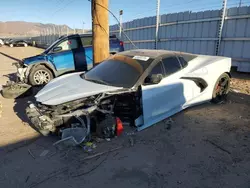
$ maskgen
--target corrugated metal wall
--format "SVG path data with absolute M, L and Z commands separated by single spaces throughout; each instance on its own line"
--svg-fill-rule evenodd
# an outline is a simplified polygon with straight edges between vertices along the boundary
M 220 55 L 226 56 L 234 58 L 233 62 L 235 66 L 238 66 L 238 70 L 241 71 L 246 72 L 250 72 L 250 55 L 249 51 L 250 47 L 250 16 L 249 18 L 250 12 L 250 7 L 242 7 L 240 8 L 232 8 L 228 10 L 227 15 L 229 19 L 227 19 L 224 26 L 223 35 L 222 34 L 223 39 L 221 44 L 221 48 Z M 230 17 L 236 17 L 238 16 L 241 18 L 235 19 L 230 19 Z
M 218 38 L 218 34 L 221 11 L 219 10 L 210 10 L 212 11 L 192 12 L 184 12 L 161 15 L 159 31 L 159 36 L 158 49 L 174 50 L 195 53 L 202 54 L 215 55 L 215 51 Z M 233 58 L 233 65 L 238 67 L 238 71 L 250 72 L 250 55 L 249 51 L 250 47 L 250 7 L 237 7 L 233 8 L 227 9 L 222 35 L 221 45 L 219 51 L 219 55 L 231 57 Z M 138 48 L 154 49 L 155 45 L 155 31 L 156 17 L 145 17 L 147 18 L 137 19 L 123 24 L 123 28 L 125 32 Z M 118 25 L 110 26 L 111 34 L 116 34 L 118 37 Z M 127 39 L 123 35 L 123 39 L 125 42 L 125 49 L 132 49 L 133 45 L 129 43 Z

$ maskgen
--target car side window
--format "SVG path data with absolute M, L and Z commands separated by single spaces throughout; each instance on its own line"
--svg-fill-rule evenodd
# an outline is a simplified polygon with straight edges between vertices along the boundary
M 146 78 L 145 77 L 144 84 L 142 85 L 147 85 L 151 84 L 149 85 L 153 84 L 152 81 L 152 75 L 156 76 L 160 74 L 163 75 L 164 75 L 164 71 L 163 67 L 162 62 L 158 62 L 153 68 Z
M 92 46 L 92 37 L 91 36 L 89 37 L 81 37 L 81 42 L 83 47 L 90 46 Z
M 179 60 L 183 68 L 185 68 L 188 64 L 186 60 L 182 57 L 178 57 Z
M 61 51 L 71 50 L 76 49 L 78 48 L 78 44 L 77 39 L 68 39 L 64 41 L 57 45 L 57 47 L 62 47 L 62 50 Z
M 156 67 L 153 67 L 153 68 L 149 74 L 150 75 L 156 74 L 160 74 L 164 75 L 164 70 L 161 62 L 159 62 L 159 63 L 154 66 Z
M 162 59 L 163 65 L 165 69 L 166 75 L 164 76 L 168 76 L 182 69 L 181 65 L 179 61 L 176 57 L 167 57 L 169 58 Z

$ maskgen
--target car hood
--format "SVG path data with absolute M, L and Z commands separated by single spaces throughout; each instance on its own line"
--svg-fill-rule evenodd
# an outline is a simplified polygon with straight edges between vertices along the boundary
M 46 105 L 57 105 L 61 104 L 75 100 L 105 92 L 108 92 L 118 90 L 123 88 L 119 87 L 116 87 L 99 84 L 91 82 L 81 78 L 80 75 L 84 72 L 73 73 L 62 76 L 54 79 L 45 86 L 42 90 L 37 93 L 36 97 L 36 101 Z
M 44 55 L 40 54 L 41 55 L 38 55 L 30 57 L 23 59 L 23 63 L 26 65 L 29 65 L 35 63 L 39 61 L 39 62 L 44 61 L 46 61 L 46 57 Z

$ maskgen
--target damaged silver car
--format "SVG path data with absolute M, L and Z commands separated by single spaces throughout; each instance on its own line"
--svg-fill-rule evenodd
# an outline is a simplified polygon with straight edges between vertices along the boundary
M 159 50 L 132 50 L 119 53 L 111 57 L 87 72 L 72 73 L 54 79 L 45 86 L 36 96 L 36 104 L 30 104 L 26 111 L 27 115 L 31 121 L 34 128 L 44 135 L 66 128 L 79 127 L 85 127 L 87 136 L 94 132 L 103 134 L 107 137 L 115 132 L 115 127 L 118 121 L 125 122 L 137 127 L 137 130 L 142 130 L 186 108 L 212 99 L 219 100 L 228 93 L 230 77 L 229 73 L 231 65 L 231 58 L 198 55 L 178 52 Z

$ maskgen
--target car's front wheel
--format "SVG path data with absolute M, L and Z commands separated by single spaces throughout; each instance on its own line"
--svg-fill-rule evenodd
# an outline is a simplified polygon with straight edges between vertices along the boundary
M 49 69 L 42 65 L 37 65 L 39 66 L 36 66 L 32 68 L 30 73 L 29 76 L 29 81 L 31 85 L 41 85 L 46 84 L 51 80 L 53 79 L 53 75 L 51 71 Z
M 230 87 L 230 77 L 227 73 L 223 73 L 218 79 L 214 87 L 212 99 L 212 102 L 217 103 L 221 102 L 222 101 L 225 99 L 229 91 Z
M 29 45 L 26 43 L 24 43 L 24 47 L 27 47 Z
M 14 45 L 12 44 L 10 44 L 10 47 L 14 47 Z

